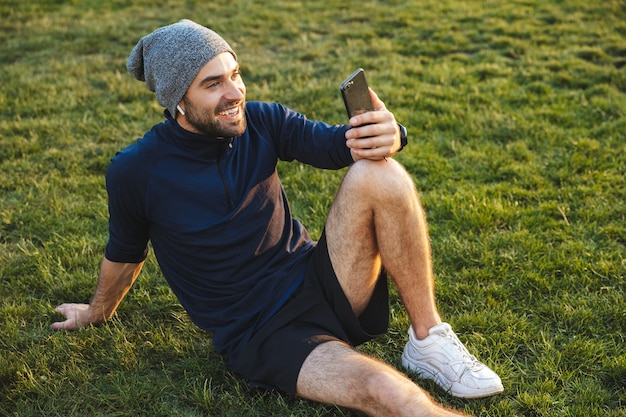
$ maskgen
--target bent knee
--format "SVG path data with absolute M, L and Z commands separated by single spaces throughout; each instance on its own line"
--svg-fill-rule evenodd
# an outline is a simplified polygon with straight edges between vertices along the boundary
M 413 180 L 409 174 L 400 163 L 392 159 L 378 161 L 364 160 L 363 159 L 354 163 L 346 175 L 343 184 L 352 187 L 360 193 L 368 195 L 375 199 L 378 197 L 386 201 L 397 199 L 403 199 L 415 192 L 415 186 Z

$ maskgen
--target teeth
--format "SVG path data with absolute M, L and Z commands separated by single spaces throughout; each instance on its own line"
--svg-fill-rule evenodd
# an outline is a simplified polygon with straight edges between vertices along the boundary
M 227 116 L 232 116 L 237 114 L 238 112 L 238 108 L 236 107 L 228 110 L 226 110 L 221 112 L 220 114 Z

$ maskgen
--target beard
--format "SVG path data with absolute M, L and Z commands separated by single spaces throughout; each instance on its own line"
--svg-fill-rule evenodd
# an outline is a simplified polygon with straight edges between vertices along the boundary
M 242 117 L 235 122 L 226 123 L 219 118 L 219 113 L 224 110 L 233 106 L 234 102 L 222 102 L 216 107 L 213 114 L 195 106 L 184 98 L 183 99 L 185 106 L 185 116 L 186 120 L 197 132 L 212 137 L 225 138 L 229 138 L 242 135 L 245 132 L 247 125 L 245 114 L 245 101 L 242 101 L 239 105 Z

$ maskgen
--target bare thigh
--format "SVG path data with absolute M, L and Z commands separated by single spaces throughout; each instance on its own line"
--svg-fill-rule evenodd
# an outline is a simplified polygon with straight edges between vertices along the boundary
M 320 345 L 313 350 L 302 366 L 297 383 L 297 395 L 316 401 L 341 405 L 359 409 L 363 409 L 362 401 L 367 392 L 365 385 L 369 375 L 379 372 L 397 374 L 397 371 L 381 361 L 363 354 L 343 343 L 338 341 L 332 341 Z
M 389 365 L 363 354 L 340 342 L 335 341 L 322 344 L 315 348 L 303 364 L 297 382 L 297 395 L 311 400 L 338 405 L 362 411 L 373 416 L 444 416 L 461 415 L 447 411 L 435 404 L 429 396 L 404 375 Z
M 360 314 L 368 303 L 380 271 L 382 265 L 376 230 L 377 222 L 383 220 L 377 218 L 377 214 L 388 211 L 389 202 L 394 200 L 390 195 L 393 190 L 406 185 L 405 172 L 401 166 L 393 160 L 385 161 L 371 161 L 361 160 L 354 164 L 346 174 L 328 215 L 325 230 L 328 241 L 329 256 L 338 279 L 356 314 Z

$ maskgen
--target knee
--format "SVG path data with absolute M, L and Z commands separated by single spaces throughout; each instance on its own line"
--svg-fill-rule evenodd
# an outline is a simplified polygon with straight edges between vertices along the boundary
M 413 180 L 409 174 L 401 164 L 392 159 L 379 161 L 361 160 L 354 163 L 346 176 L 345 182 L 356 188 L 359 193 L 364 194 L 375 200 L 379 199 L 387 203 L 394 201 L 400 203 L 408 197 L 413 197 L 416 192 L 415 186 Z
M 377 404 L 377 406 L 390 412 L 397 409 L 406 409 L 414 402 L 415 398 L 419 398 L 420 394 L 413 383 L 392 372 L 380 371 L 369 375 L 364 382 L 363 386 L 368 397 L 372 404 Z
M 388 398 L 389 391 L 393 391 L 393 380 L 392 375 L 386 372 L 377 372 L 369 375 L 365 379 L 363 387 L 364 387 L 368 397 L 376 403 L 380 403 L 384 399 Z

